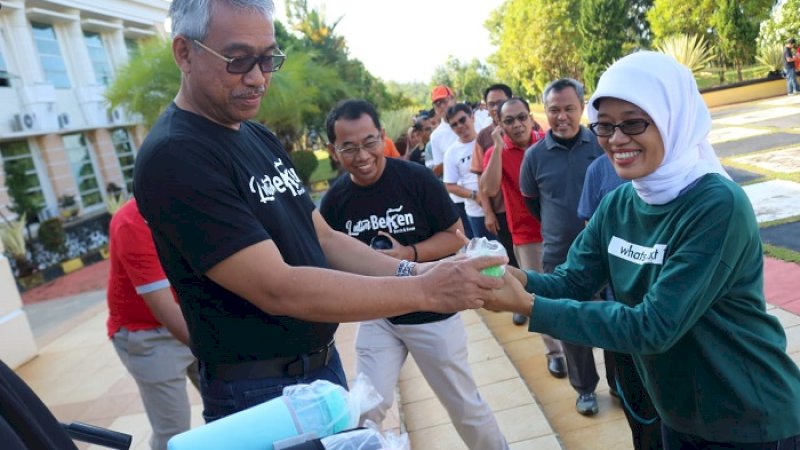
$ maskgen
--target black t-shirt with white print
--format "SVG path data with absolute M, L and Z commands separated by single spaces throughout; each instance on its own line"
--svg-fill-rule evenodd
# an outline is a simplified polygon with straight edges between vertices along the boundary
M 443 185 L 426 167 L 413 163 L 390 158 L 386 158 L 385 170 L 378 181 L 370 186 L 360 186 L 353 183 L 348 173 L 341 176 L 330 188 L 321 202 L 320 212 L 332 228 L 345 233 L 367 244 L 381 230 L 391 234 L 399 243 L 406 245 L 419 243 L 451 226 L 460 218 Z M 395 324 L 417 324 L 433 322 L 447 318 L 453 315 L 428 312 L 416 312 L 388 319 Z
M 137 156 L 134 179 L 137 202 L 152 231 L 161 262 L 172 285 L 176 290 L 190 331 L 193 353 L 201 360 L 211 362 L 235 362 L 301 354 L 329 343 L 337 327 L 336 323 L 318 323 L 267 314 L 253 304 L 210 280 L 205 274 L 212 267 L 242 249 L 265 240 L 272 240 L 287 264 L 294 266 L 328 267 L 314 228 L 312 217 L 314 206 L 283 147 L 274 135 L 264 127 L 252 122 L 243 122 L 239 130 L 230 129 L 178 108 L 173 103 L 155 123 Z

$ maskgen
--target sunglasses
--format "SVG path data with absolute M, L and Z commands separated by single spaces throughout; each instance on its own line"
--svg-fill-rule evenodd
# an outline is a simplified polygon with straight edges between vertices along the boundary
M 210 48 L 206 46 L 197 40 L 192 40 L 195 44 L 206 50 L 213 55 L 221 59 L 227 63 L 226 67 L 226 71 L 231 74 L 245 74 L 250 72 L 257 63 L 261 71 L 267 73 L 276 72 L 281 68 L 287 56 L 276 48 L 273 54 L 269 55 L 238 57 L 231 58 L 223 56 Z
M 598 137 L 611 137 L 617 128 L 624 134 L 629 136 L 638 135 L 644 133 L 650 124 L 652 123 L 644 119 L 630 119 L 615 125 L 610 123 L 600 122 L 596 122 L 589 125 L 590 130 Z
M 469 117 L 465 115 L 459 119 L 453 122 L 450 122 L 449 124 L 451 128 L 455 128 L 459 126 L 460 125 L 465 125 Z
M 508 116 L 502 119 L 503 125 L 509 126 L 514 125 L 515 121 L 519 121 L 522 125 L 527 121 L 531 114 L 525 113 L 521 113 L 516 116 Z

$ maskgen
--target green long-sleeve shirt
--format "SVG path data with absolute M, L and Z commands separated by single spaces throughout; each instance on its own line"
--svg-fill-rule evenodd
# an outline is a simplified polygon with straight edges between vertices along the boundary
M 536 294 L 529 330 L 544 333 L 570 342 L 633 354 L 636 366 L 663 421 L 673 429 L 716 442 L 767 442 L 800 434 L 800 371 L 785 352 L 786 337 L 777 319 L 766 312 L 763 291 L 763 260 L 761 243 L 752 207 L 740 186 L 718 175 L 707 175 L 685 193 L 666 205 L 649 205 L 640 200 L 631 185 L 623 186 L 606 196 L 594 216 L 569 251 L 567 261 L 550 276 L 529 272 L 527 290 Z M 617 302 L 591 302 L 592 293 L 609 281 L 616 295 Z

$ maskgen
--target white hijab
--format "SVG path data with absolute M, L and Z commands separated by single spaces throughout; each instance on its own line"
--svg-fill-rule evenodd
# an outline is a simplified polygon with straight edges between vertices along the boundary
M 663 140 L 665 153 L 663 161 L 654 172 L 644 177 L 631 181 L 640 198 L 648 204 L 659 205 L 668 203 L 676 198 L 683 189 L 702 176 L 708 173 L 717 173 L 730 178 L 721 165 L 707 137 L 712 123 L 710 114 L 699 92 L 694 78 L 690 70 L 668 55 L 656 52 L 642 51 L 627 56 L 614 63 L 600 78 L 597 88 L 589 102 L 588 115 L 591 122 L 596 122 L 599 115 L 594 103 L 600 98 L 611 97 L 630 102 L 640 108 L 651 117 Z

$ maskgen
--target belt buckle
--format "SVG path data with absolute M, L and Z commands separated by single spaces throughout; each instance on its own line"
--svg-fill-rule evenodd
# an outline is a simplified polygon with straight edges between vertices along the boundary
M 307 371 L 311 371 L 328 365 L 331 357 L 334 341 L 332 341 L 323 347 L 308 353 L 300 355 L 293 361 L 287 364 L 284 371 L 288 377 L 306 376 L 308 375 Z M 323 362 L 319 367 L 311 368 L 311 358 L 316 356 L 320 354 Z

